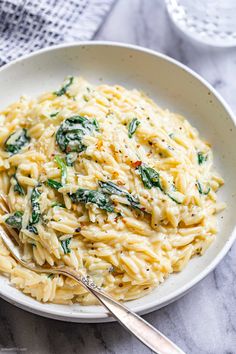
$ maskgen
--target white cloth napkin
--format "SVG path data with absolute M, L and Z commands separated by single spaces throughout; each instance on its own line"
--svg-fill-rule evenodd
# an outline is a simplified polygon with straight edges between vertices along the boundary
M 91 39 L 115 0 L 20 0 L 0 0 L 0 66 L 15 58 L 41 48 L 60 43 Z

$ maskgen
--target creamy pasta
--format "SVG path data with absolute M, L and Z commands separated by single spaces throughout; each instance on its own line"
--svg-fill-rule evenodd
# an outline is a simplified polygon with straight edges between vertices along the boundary
M 23 96 L 19 100 L 0 112 L 0 189 L 8 197 L 11 213 L 1 216 L 1 223 L 6 224 L 18 231 L 26 260 L 33 260 L 39 265 L 67 265 L 90 277 L 109 294 L 122 301 L 138 298 L 150 292 L 171 273 L 181 271 L 193 255 L 202 255 L 214 239 L 217 230 L 215 214 L 224 208 L 224 203 L 217 202 L 216 192 L 223 183 L 222 179 L 213 169 L 212 149 L 208 143 L 200 139 L 198 133 L 184 117 L 160 108 L 146 95 L 136 90 L 128 90 L 120 86 L 99 85 L 95 86 L 78 77 L 68 77 L 58 91 L 46 93 L 35 99 Z M 18 265 L 0 240 L 0 272 L 9 277 L 12 284 L 27 294 L 43 302 L 67 303 L 78 302 L 85 305 L 93 303 L 95 299 L 73 280 L 57 275 L 37 274 Z

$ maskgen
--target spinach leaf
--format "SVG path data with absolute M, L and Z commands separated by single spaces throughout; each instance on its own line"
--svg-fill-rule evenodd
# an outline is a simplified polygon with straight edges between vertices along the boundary
M 61 243 L 62 248 L 64 252 L 64 254 L 68 254 L 71 253 L 71 250 L 69 246 L 71 241 L 71 238 L 67 238 L 69 239 L 62 240 Z
M 204 191 L 204 188 L 201 183 L 197 180 L 196 183 L 196 185 L 200 194 L 203 195 L 208 195 L 210 191 L 210 186 L 208 186 Z
M 99 185 L 104 193 L 110 194 L 111 195 L 115 194 L 116 195 L 124 196 L 129 193 L 125 191 L 119 187 L 114 183 L 109 181 L 107 182 L 99 181 Z
M 82 139 L 84 135 L 91 135 L 94 130 L 98 130 L 98 125 L 96 120 L 90 120 L 84 117 L 80 116 L 74 116 L 65 120 L 60 126 L 56 134 L 56 140 L 62 152 L 70 153 L 71 152 L 75 152 L 79 153 L 85 150 L 86 146 L 82 143 Z
M 50 113 L 50 117 L 52 117 L 52 118 L 57 116 L 59 113 L 59 111 L 55 112 L 51 114 Z
M 134 195 L 129 194 L 127 195 L 126 196 L 126 197 L 129 202 L 131 207 L 135 209 L 137 209 L 141 211 L 145 212 L 145 208 L 143 207 L 139 204 L 139 200 L 136 198 L 132 196 Z
M 83 204 L 91 203 L 95 204 L 101 209 L 105 210 L 109 212 L 113 212 L 114 208 L 112 203 L 109 198 L 106 194 L 100 191 L 96 190 L 92 190 L 79 188 L 75 193 L 69 194 L 71 193 L 68 194 L 72 201 L 72 202 L 77 203 L 85 203 Z
M 10 153 L 13 154 L 15 154 L 19 152 L 23 146 L 25 146 L 30 141 L 30 137 L 27 136 L 27 130 L 24 128 L 16 131 L 9 136 L 5 143 L 5 150 Z
M 142 211 L 146 211 L 145 210 L 142 206 L 140 206 L 138 198 L 135 198 L 133 195 L 117 186 L 116 184 L 110 181 L 107 182 L 99 181 L 99 185 L 104 193 L 111 195 L 118 195 L 126 197 L 131 207 Z
M 61 183 L 52 179 L 48 179 L 47 181 L 47 185 L 52 188 L 57 190 L 63 186 Z
M 16 176 L 16 174 L 15 174 L 11 177 L 14 178 L 15 182 L 14 188 L 14 192 L 15 192 L 21 195 L 25 195 L 25 192 L 23 188 L 20 184 Z
M 66 94 L 67 91 L 69 87 L 73 84 L 74 78 L 75 77 L 69 77 L 66 82 L 64 86 L 61 86 L 63 87 L 59 90 L 53 93 L 57 96 L 61 96 L 65 94 Z
M 162 186 L 159 173 L 152 168 L 149 167 L 143 164 L 141 164 L 141 165 L 137 167 L 143 183 L 146 188 L 151 189 L 152 187 L 156 187 L 158 188 L 166 195 L 172 200 L 178 204 L 181 204 L 172 194 L 165 191 Z M 172 188 L 174 192 L 176 189 L 174 185 L 173 184 Z
M 135 133 L 137 129 L 140 124 L 140 123 L 137 118 L 135 118 L 129 123 L 128 128 L 128 137 L 131 138 L 132 138 L 133 134 Z
M 95 130 L 98 131 L 99 131 L 99 124 L 96 118 L 94 118 L 93 121 L 93 125 L 95 126 Z
M 169 193 L 165 193 L 169 198 L 178 204 L 181 204 L 181 202 L 179 201 L 170 194 Z
M 18 229 L 16 230 L 21 230 L 22 226 L 22 220 L 23 212 L 20 211 L 16 211 L 16 212 L 9 216 L 5 221 L 7 224 L 13 228 Z
M 38 231 L 36 227 L 34 225 L 30 224 L 27 226 L 27 229 L 28 231 L 33 233 L 37 235 L 38 235 Z
M 31 225 L 38 223 L 41 215 L 40 208 L 39 200 L 41 193 L 38 188 L 41 185 L 39 185 L 33 189 L 31 195 L 31 200 L 32 214 L 30 224 Z
M 141 177 L 143 183 L 146 188 L 151 189 L 152 187 L 156 187 L 160 189 L 162 191 L 164 191 L 160 181 L 160 177 L 159 173 L 152 168 L 144 164 L 140 164 L 142 165 L 138 166 L 138 171 Z
M 66 165 L 61 157 L 57 156 L 55 156 L 55 160 L 58 166 L 61 170 L 61 182 L 62 184 L 66 184 L 67 180 L 67 169 Z
M 203 164 L 207 159 L 208 157 L 208 155 L 204 155 L 202 152 L 198 152 L 197 154 L 198 162 L 199 165 Z
M 77 153 L 75 152 L 70 152 L 72 153 L 67 153 L 65 158 L 66 162 L 66 165 L 69 166 L 73 166 L 73 163 L 76 161 L 77 157 Z

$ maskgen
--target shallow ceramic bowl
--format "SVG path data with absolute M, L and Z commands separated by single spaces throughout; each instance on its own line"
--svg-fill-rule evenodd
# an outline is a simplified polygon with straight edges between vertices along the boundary
M 88 42 L 49 48 L 30 55 L 5 66 L 0 70 L 0 109 L 13 102 L 23 94 L 35 96 L 47 90 L 52 91 L 59 87 L 66 76 L 71 75 L 80 75 L 94 83 L 121 84 L 128 88 L 137 88 L 144 91 L 153 98 L 158 105 L 180 113 L 186 116 L 193 125 L 199 129 L 201 136 L 206 138 L 213 146 L 216 167 L 225 179 L 225 185 L 219 192 L 220 199 L 226 202 L 228 206 L 219 219 L 219 233 L 216 240 L 202 257 L 194 257 L 181 273 L 171 275 L 163 284 L 150 294 L 138 300 L 132 301 L 127 304 L 131 309 L 142 314 L 150 312 L 163 306 L 177 299 L 183 295 L 214 269 L 229 249 L 236 236 L 235 228 L 236 174 L 236 161 L 235 146 L 236 138 L 235 119 L 232 112 L 224 101 L 214 89 L 198 75 L 183 65 L 170 58 L 152 51 L 134 46 L 103 42 Z M 78 322 L 101 322 L 110 320 L 102 306 L 92 306 L 84 307 L 77 304 L 70 306 L 40 303 L 11 286 L 5 277 L 0 276 L 0 296 L 10 302 L 24 309 L 44 316 L 62 320 Z

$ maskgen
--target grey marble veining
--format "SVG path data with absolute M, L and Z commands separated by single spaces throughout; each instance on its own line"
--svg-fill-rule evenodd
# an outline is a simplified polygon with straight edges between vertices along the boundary
M 144 317 L 158 328 L 189 354 L 236 354 L 236 244 L 215 270 L 189 293 L 179 300 L 160 310 Z M 101 28 L 96 35 L 94 39 L 110 40 L 136 44 L 157 50 L 178 60 L 192 68 L 210 82 L 222 95 L 236 112 L 236 100 L 234 99 L 236 90 L 236 48 L 220 50 L 197 45 L 190 42 L 175 33 L 166 15 L 164 4 L 162 0 L 118 0 Z M 116 323 L 100 324 L 74 324 L 56 321 L 33 315 L 16 308 L 0 299 L 0 353 L 65 354 L 69 353 L 90 354 L 96 353 L 107 354 L 146 354 L 151 352 Z

